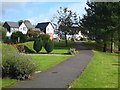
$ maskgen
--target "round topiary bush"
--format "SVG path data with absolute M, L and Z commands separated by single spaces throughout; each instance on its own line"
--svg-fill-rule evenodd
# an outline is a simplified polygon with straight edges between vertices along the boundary
M 9 77 L 11 78 L 23 80 L 29 78 L 36 69 L 36 64 L 33 62 L 32 62 L 31 58 L 28 57 L 23 55 L 19 54 L 18 50 L 14 47 L 10 45 L 4 44 L 2 46 L 2 75 L 3 79 L 5 77 Z
M 53 41 L 49 39 L 46 43 L 44 47 L 47 52 L 48 53 L 52 52 L 54 48 L 54 43 L 52 42 Z
M 42 40 L 40 38 L 36 38 L 34 42 L 34 43 L 33 47 L 36 52 L 39 53 L 37 52 L 41 51 L 42 47 Z

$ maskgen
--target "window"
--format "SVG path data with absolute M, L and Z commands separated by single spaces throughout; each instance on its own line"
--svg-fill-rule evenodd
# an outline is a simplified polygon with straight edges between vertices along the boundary
M 49 28 L 47 30 L 49 33 Z
M 23 30 L 26 31 L 26 27 L 23 27 Z

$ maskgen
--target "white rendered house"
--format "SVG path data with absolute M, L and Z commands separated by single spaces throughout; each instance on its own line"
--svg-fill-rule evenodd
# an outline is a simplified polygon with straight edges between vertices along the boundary
M 27 34 L 29 28 L 33 28 L 32 24 L 31 23 L 17 22 L 5 22 L 3 25 L 3 27 L 7 29 L 8 30 L 6 34 L 6 36 L 11 36 L 13 32 L 17 31 L 21 31 L 23 34 Z
M 50 35 L 50 38 L 53 39 L 54 35 L 54 29 L 53 25 L 49 22 L 44 22 L 42 23 L 38 23 L 36 27 L 34 28 L 38 28 L 45 33 Z

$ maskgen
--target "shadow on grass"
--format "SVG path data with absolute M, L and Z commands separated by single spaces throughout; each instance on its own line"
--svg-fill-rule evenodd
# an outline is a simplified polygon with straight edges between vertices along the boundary
M 120 66 L 120 64 L 111 64 L 114 66 Z
M 36 53 L 34 51 L 30 49 L 26 46 L 25 47 L 25 53 Z

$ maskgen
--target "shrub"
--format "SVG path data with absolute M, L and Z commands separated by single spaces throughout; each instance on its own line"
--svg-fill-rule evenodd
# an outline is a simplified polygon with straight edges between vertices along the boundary
M 0 27 L 0 37 L 3 37 L 1 38 L 3 42 L 4 38 L 5 40 L 6 35 L 7 29 L 6 29 L 2 27 Z
M 44 47 L 47 52 L 48 53 L 49 53 L 54 49 L 54 45 L 52 41 L 52 40 L 49 39 L 46 43 Z
M 35 63 L 32 62 L 30 58 L 23 55 L 19 54 L 18 50 L 14 47 L 10 45 L 4 44 L 3 43 L 2 52 L 3 50 L 2 55 L 2 77 L 8 77 L 12 78 L 19 79 L 23 80 L 29 78 L 31 74 L 35 71 L 36 67 Z
M 50 39 L 50 36 L 47 34 L 40 34 L 39 38 L 43 39 L 41 40 L 46 40 Z
M 35 38 L 39 36 L 40 34 L 40 30 L 35 30 L 30 28 L 27 33 L 27 37 L 28 36 L 31 38 Z
M 18 31 L 17 32 L 13 32 L 11 36 L 11 38 L 13 42 L 13 43 L 20 42 L 25 42 L 27 39 L 26 34 L 25 36 L 22 32 Z
M 76 54 L 75 48 L 70 48 L 70 50 L 68 52 L 69 54 L 74 55 Z
M 11 39 L 9 39 L 11 38 L 6 36 L 3 41 L 5 43 L 12 43 Z
M 38 37 L 41 38 L 43 42 L 43 46 L 45 46 L 45 45 L 50 38 L 51 37 L 47 34 L 42 34 Z
M 36 38 L 34 42 L 34 43 L 33 47 L 36 52 L 38 53 L 42 48 L 42 40 L 40 38 Z

